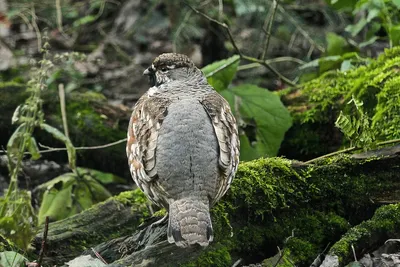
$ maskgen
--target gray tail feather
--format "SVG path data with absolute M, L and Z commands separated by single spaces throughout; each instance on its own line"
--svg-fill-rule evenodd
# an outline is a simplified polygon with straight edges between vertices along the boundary
M 174 243 L 180 247 L 186 247 L 197 243 L 202 246 L 207 246 L 213 239 L 213 233 L 209 209 L 209 204 L 197 199 L 187 198 L 183 198 L 170 203 L 169 210 L 168 239 L 169 243 Z

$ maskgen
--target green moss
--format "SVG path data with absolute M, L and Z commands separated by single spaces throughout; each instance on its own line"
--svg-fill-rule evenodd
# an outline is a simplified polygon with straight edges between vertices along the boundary
M 357 117 L 357 111 L 354 106 L 347 103 L 354 97 L 358 100 L 363 101 L 363 110 L 373 122 L 372 127 L 368 127 L 369 131 L 374 132 L 377 141 L 400 138 L 399 122 L 400 102 L 400 79 L 398 74 L 400 69 L 400 51 L 399 46 L 388 50 L 376 60 L 370 60 L 368 64 L 345 72 L 334 71 L 328 72 L 319 77 L 304 84 L 297 91 L 287 90 L 285 94 L 290 94 L 287 100 L 293 119 L 293 127 L 289 130 L 281 147 L 280 153 L 292 158 L 308 159 L 337 150 L 344 144 L 348 145 L 348 140 L 343 140 L 343 135 L 335 126 L 335 122 L 341 111 L 350 116 Z M 293 95 L 296 100 L 291 102 Z
M 400 204 L 396 204 L 392 205 L 387 205 L 379 208 L 371 219 L 360 224 L 352 228 L 336 243 L 332 247 L 329 253 L 339 256 L 339 262 L 342 263 L 346 262 L 352 258 L 352 250 L 351 246 L 353 245 L 357 253 L 360 252 L 367 243 L 369 247 L 378 246 L 384 243 L 387 239 L 395 235 L 400 230 Z
M 147 202 L 147 198 L 139 188 L 137 188 L 134 190 L 121 192 L 119 195 L 113 197 L 115 200 L 125 205 L 129 205 L 130 206 L 140 204 L 138 205 L 146 204 Z
M 370 217 L 375 208 L 371 204 L 370 196 L 372 188 L 377 195 L 376 184 L 380 184 L 379 189 L 383 193 L 390 188 L 385 188 L 385 184 L 391 185 L 398 180 L 395 169 L 382 175 L 382 170 L 377 171 L 381 166 L 379 159 L 360 160 L 356 162 L 347 155 L 341 155 L 330 158 L 321 159 L 316 165 L 304 165 L 300 164 L 294 169 L 295 162 L 280 158 L 270 158 L 241 163 L 238 169 L 237 175 L 227 194 L 212 210 L 212 215 L 215 241 L 225 246 L 232 258 L 242 258 L 246 261 L 253 262 L 255 258 L 260 261 L 271 256 L 277 252 L 276 247 L 284 248 L 288 246 L 284 241 L 293 234 L 296 242 L 287 247 L 292 260 L 295 264 L 305 265 L 310 264 L 314 256 L 325 249 L 326 245 L 339 239 L 350 227 L 351 223 L 357 223 Z

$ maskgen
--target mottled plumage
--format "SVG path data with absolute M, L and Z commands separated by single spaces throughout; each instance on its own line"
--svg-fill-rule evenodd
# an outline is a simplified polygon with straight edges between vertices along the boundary
M 168 241 L 182 247 L 198 243 L 202 246 L 207 246 L 213 238 L 209 208 L 217 202 L 227 191 L 234 176 L 239 162 L 239 141 L 236 123 L 228 104 L 208 83 L 202 72 L 185 55 L 166 53 L 156 58 L 151 66 L 143 73 L 149 76 L 151 87 L 146 94 L 141 97 L 134 107 L 128 130 L 127 153 L 131 173 L 135 182 L 152 202 L 169 210 Z

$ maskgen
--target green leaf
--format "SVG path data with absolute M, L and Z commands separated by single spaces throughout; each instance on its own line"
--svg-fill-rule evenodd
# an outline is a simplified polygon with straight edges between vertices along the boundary
M 215 90 L 219 92 L 227 88 L 236 74 L 239 63 L 240 57 L 236 55 L 224 60 L 218 61 L 206 66 L 202 70 L 207 78 L 208 82 L 212 85 Z
M 400 0 L 392 0 L 392 2 L 395 6 L 396 4 L 396 7 L 400 9 Z
M 32 159 L 35 160 L 39 159 L 41 156 L 40 152 L 39 154 L 39 149 L 37 145 L 37 143 L 34 137 L 32 137 L 29 139 L 28 150 L 30 152 L 31 156 Z
M 366 26 L 368 22 L 366 18 L 362 17 L 355 25 L 349 25 L 344 29 L 348 32 L 354 37 Z
M 389 36 L 393 46 L 396 46 L 400 44 L 400 25 L 396 25 L 396 26 L 391 27 L 389 32 Z
M 67 149 L 68 157 L 70 168 L 74 170 L 76 167 L 76 152 L 75 148 L 69 138 L 62 133 L 61 131 L 56 128 L 45 123 L 42 123 L 40 126 L 41 128 L 51 134 L 55 138 L 61 141 L 65 144 Z
M 46 216 L 50 217 L 52 221 L 63 219 L 78 213 L 90 207 L 94 204 L 104 200 L 111 196 L 107 189 L 89 175 L 83 175 L 79 176 L 75 173 L 67 173 L 53 179 L 50 181 L 43 184 L 38 187 L 38 192 L 43 192 L 43 196 L 38 216 L 39 224 L 44 223 Z
M 9 267 L 21 267 L 25 266 L 25 262 L 28 261 L 24 256 L 16 252 L 12 251 L 3 251 L 5 252 L 0 252 L 0 266 Z
M 21 140 L 22 138 L 23 140 L 23 134 L 25 130 L 26 124 L 27 123 L 22 123 L 13 133 L 11 137 L 9 139 L 7 143 L 7 150 L 8 154 L 12 159 L 18 153 Z
M 249 125 L 255 125 L 255 137 L 249 137 L 256 140 L 252 142 L 248 141 L 247 142 L 242 138 L 249 138 L 241 136 L 240 138 L 243 142 L 243 146 L 241 148 L 241 160 L 249 160 L 264 156 L 276 156 L 285 133 L 289 129 L 292 124 L 292 119 L 287 109 L 282 103 L 277 95 L 263 88 L 250 84 L 244 84 L 239 86 L 228 89 L 237 99 L 233 105 L 232 110 L 239 110 L 242 120 Z M 249 146 L 253 149 L 250 153 L 247 151 Z
M 115 183 L 126 184 L 126 180 L 116 175 L 111 173 L 103 172 L 97 170 L 86 168 L 84 168 L 78 167 L 77 169 L 78 173 L 91 176 L 92 177 L 96 180 L 103 184 L 108 184 Z
M 334 33 L 330 32 L 329 31 L 326 35 L 327 45 L 327 55 L 330 56 L 337 55 L 341 55 L 345 52 L 348 45 L 347 41 L 342 37 Z
M 86 24 L 90 23 L 96 20 L 96 16 L 91 15 L 87 15 L 87 16 L 81 18 L 75 21 L 74 20 L 73 27 L 79 27 Z

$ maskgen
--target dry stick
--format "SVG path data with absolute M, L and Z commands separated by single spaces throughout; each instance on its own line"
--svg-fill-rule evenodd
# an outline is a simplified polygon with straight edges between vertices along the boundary
M 212 18 L 205 14 L 199 11 L 190 5 L 189 3 L 185 2 L 186 5 L 190 8 L 197 14 L 201 15 L 202 16 L 208 20 L 213 22 L 224 28 L 227 32 L 230 40 L 237 53 L 242 57 L 242 53 L 241 52 L 237 46 L 232 34 L 227 24 L 221 22 L 217 20 Z
M 41 267 L 42 262 L 44 253 L 45 251 L 45 247 L 47 239 L 49 223 L 49 216 L 46 216 L 45 222 L 45 226 L 43 235 L 43 239 L 42 241 L 40 253 L 39 252 L 38 266 Z
M 272 26 L 275 16 L 278 4 L 278 0 L 273 0 L 272 14 L 271 15 L 268 20 L 268 27 L 265 33 L 266 33 L 266 38 L 264 48 L 261 59 L 264 60 L 269 46 L 269 43 L 271 35 Z
M 114 142 L 102 145 L 97 146 L 85 147 L 75 147 L 75 150 L 92 150 L 105 148 L 113 146 L 127 141 L 127 138 L 125 138 Z M 46 153 L 58 151 L 64 151 L 68 149 L 66 148 L 55 148 L 44 145 L 43 145 L 39 143 L 39 146 L 45 148 L 47 148 L 47 150 L 43 150 L 38 152 L 41 153 Z
M 62 17 L 61 4 L 61 0 L 55 0 L 56 11 L 57 17 L 57 25 L 59 32 L 63 32 L 62 21 Z
M 75 150 L 92 150 L 105 148 L 120 144 L 121 143 L 123 143 L 127 141 L 127 138 L 125 138 L 114 142 L 102 145 L 97 146 L 85 147 L 75 147 Z M 39 143 L 39 146 L 45 148 L 47 148 L 47 150 L 42 150 L 38 152 L 41 153 L 46 153 L 62 151 L 66 151 L 68 149 L 66 148 L 55 148 L 44 145 L 43 145 Z M 3 147 L 1 152 L 4 154 L 7 154 L 7 152 Z M 23 154 L 30 155 L 30 152 L 26 152 Z
M 185 2 L 185 4 L 195 12 L 195 13 L 200 15 L 212 22 L 213 22 L 222 27 L 227 31 L 230 41 L 232 44 L 236 52 L 239 54 L 240 58 L 251 62 L 258 63 L 264 66 L 286 83 L 291 86 L 296 86 L 296 84 L 291 81 L 287 78 L 281 74 L 274 68 L 267 63 L 267 61 L 259 59 L 244 55 L 242 53 L 238 47 L 234 39 L 230 29 L 226 24 L 214 19 L 192 7 L 189 3 Z
M 38 26 L 36 22 L 37 18 L 37 17 L 35 13 L 35 7 L 33 2 L 32 5 L 31 13 L 32 19 L 32 25 L 35 30 L 35 33 L 37 38 L 38 48 L 39 53 L 42 47 L 42 37 Z
M 346 149 L 338 151 L 337 151 L 330 153 L 324 155 L 310 160 L 305 162 L 307 164 L 312 163 L 318 160 L 329 157 L 339 154 L 344 153 L 346 153 L 362 149 L 363 148 L 357 147 L 351 147 Z M 375 145 L 380 146 L 391 144 L 398 143 L 400 142 L 400 139 L 394 139 L 392 140 L 380 142 Z
M 92 251 L 98 259 L 100 259 L 103 263 L 107 265 L 108 264 L 102 256 L 93 248 L 91 248 Z
M 69 138 L 69 133 L 67 121 L 66 107 L 65 100 L 65 95 L 64 84 L 60 83 L 58 87 L 59 90 L 60 104 L 62 119 L 64 131 L 66 137 Z

